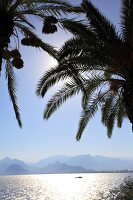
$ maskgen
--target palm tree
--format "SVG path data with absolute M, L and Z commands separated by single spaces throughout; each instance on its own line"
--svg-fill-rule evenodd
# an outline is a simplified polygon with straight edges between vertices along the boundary
M 35 24 L 33 24 L 33 18 L 41 20 L 44 22 L 42 32 L 47 34 L 52 33 L 58 30 L 55 24 L 59 21 L 55 18 L 61 16 L 63 13 L 78 12 L 81 10 L 77 7 L 76 9 L 71 5 L 65 1 L 61 0 L 5 0 L 1 0 L 0 3 L 0 74 L 5 62 L 6 62 L 6 78 L 7 78 L 9 94 L 10 96 L 19 126 L 21 127 L 22 125 L 19 109 L 17 104 L 16 89 L 16 84 L 15 75 L 13 67 L 18 69 L 22 68 L 24 64 L 19 49 L 20 44 L 19 40 L 21 39 L 21 44 L 23 45 L 37 47 L 41 48 L 47 52 L 55 58 L 56 58 L 57 54 L 56 50 L 51 46 L 43 42 L 36 34 Z M 22 40 L 22 35 L 24 37 Z M 14 46 L 14 42 L 15 44 L 15 49 Z
M 49 88 L 60 81 L 64 80 L 65 82 L 61 89 L 49 100 L 44 111 L 43 118 L 47 119 L 65 102 L 70 98 L 80 93 L 82 94 L 82 105 L 83 111 L 82 111 L 78 129 L 76 139 L 80 140 L 82 134 L 87 124 L 100 108 L 101 114 L 101 120 L 107 129 L 107 134 L 110 139 L 116 121 L 118 128 L 122 127 L 123 119 L 128 118 L 133 127 L 133 1 L 129 0 L 121 0 L 121 28 L 118 32 L 113 24 L 88 0 L 83 0 L 81 7 L 84 10 L 85 18 L 79 21 L 71 20 L 63 20 L 62 23 L 65 28 L 73 34 L 73 37 L 67 41 L 65 43 L 58 52 L 58 65 L 52 69 L 48 70 L 40 80 L 37 87 L 37 95 L 44 97 Z

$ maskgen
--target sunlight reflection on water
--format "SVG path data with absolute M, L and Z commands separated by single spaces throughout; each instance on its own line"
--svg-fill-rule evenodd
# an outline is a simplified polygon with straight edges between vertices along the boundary
M 114 186 L 118 185 L 125 177 L 130 176 L 128 175 L 133 176 L 132 174 L 98 174 L 95 173 L 91 174 L 63 174 L 37 175 L 15 176 L 6 176 L 0 177 L 0 200 L 90 200 L 95 198 L 98 192 L 107 191 Z M 75 178 L 78 177 L 81 176 L 84 178 Z

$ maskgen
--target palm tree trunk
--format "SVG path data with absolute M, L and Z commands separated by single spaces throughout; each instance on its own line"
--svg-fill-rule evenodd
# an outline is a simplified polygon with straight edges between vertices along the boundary
M 10 43 L 10 38 L 8 37 L 4 37 L 2 38 L 1 36 L 0 41 L 0 74 L 1 76 L 2 64 L 3 52 L 4 48 L 8 48 L 8 44 Z
M 127 81 L 127 82 L 124 87 L 123 95 L 123 99 L 125 106 L 126 113 L 130 122 L 131 122 L 132 126 L 132 132 L 133 130 L 133 81 Z
M 1 37 L 0 44 L 0 74 L 1 76 L 2 65 L 2 61 L 3 53 L 5 42 L 4 43 L 5 39 L 4 38 L 2 39 Z
M 2 62 L 3 50 L 4 47 L 1 43 L 0 45 L 0 76 L 1 74 L 2 66 Z

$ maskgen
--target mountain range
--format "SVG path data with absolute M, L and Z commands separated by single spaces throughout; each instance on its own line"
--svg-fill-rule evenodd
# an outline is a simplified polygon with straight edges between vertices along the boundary
M 82 155 L 72 156 L 60 155 L 54 156 L 47 158 L 45 158 L 35 163 L 26 163 L 22 161 L 17 159 L 5 158 L 1 160 L 0 161 L 0 175 L 7 175 L 34 174 L 55 173 L 83 173 L 87 172 L 108 171 L 114 171 L 129 170 L 133 170 L 133 160 L 129 159 L 125 159 L 109 157 L 99 156 L 101 155 L 93 156 L 89 155 Z

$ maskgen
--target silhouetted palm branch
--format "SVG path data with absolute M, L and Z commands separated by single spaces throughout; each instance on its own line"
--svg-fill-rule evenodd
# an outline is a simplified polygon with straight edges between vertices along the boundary
M 14 110 L 16 117 L 17 120 L 20 127 L 22 127 L 22 124 L 20 114 L 18 105 L 17 100 L 16 92 L 17 84 L 15 76 L 12 65 L 10 61 L 7 61 L 6 64 L 6 77 L 8 85 L 8 89 L 10 98 L 12 102 Z
M 82 0 L 81 8 L 86 16 L 86 19 L 78 21 L 74 20 L 62 20 L 61 23 L 68 31 L 72 33 L 73 37 L 67 41 L 65 43 L 60 49 L 58 53 L 58 67 L 53 68 L 44 75 L 38 85 L 37 94 L 43 97 L 50 88 L 61 80 L 66 81 L 66 82 L 62 89 L 55 94 L 48 103 L 44 112 L 44 118 L 48 119 L 66 100 L 78 93 L 77 91 L 81 91 L 82 97 L 82 111 L 78 129 L 76 139 L 80 139 L 84 130 L 88 123 L 95 115 L 98 110 L 101 109 L 101 120 L 103 124 L 107 129 L 107 134 L 110 139 L 116 121 L 118 127 L 121 128 L 124 118 L 128 118 L 133 125 L 133 74 L 133 34 L 133 2 L 129 0 L 121 0 L 121 28 L 120 32 L 116 31 L 115 27 L 89 0 Z M 71 78 L 74 84 L 70 91 L 66 89 L 66 94 L 64 89 L 67 84 L 69 78 Z M 77 81 L 80 80 L 80 83 Z
M 2 62 L 4 59 L 7 63 L 6 68 L 7 72 L 8 88 L 9 92 L 13 105 L 16 116 L 20 127 L 22 126 L 21 121 L 20 115 L 16 99 L 17 101 L 15 91 L 16 91 L 15 78 L 13 70 L 13 67 L 19 69 L 23 67 L 24 65 L 21 55 L 19 51 L 20 42 L 20 38 L 24 37 L 21 42 L 22 45 L 35 47 L 40 48 L 45 51 L 49 53 L 50 55 L 56 59 L 58 59 L 57 54 L 58 54 L 55 48 L 48 44 L 43 42 L 36 34 L 36 20 L 40 20 L 42 23 L 42 27 L 44 27 L 46 22 L 47 18 L 52 16 L 58 22 L 56 18 L 61 18 L 64 14 L 71 13 L 76 13 L 83 12 L 83 9 L 80 7 L 76 7 L 72 5 L 68 2 L 64 0 L 1 0 L 0 3 L 0 73 L 2 69 Z M 54 33 L 56 30 L 56 26 L 54 31 L 51 31 L 51 25 L 52 24 L 48 23 L 49 33 Z M 13 42 L 10 41 L 14 39 L 17 46 L 13 46 Z M 11 44 L 9 47 L 9 43 Z

